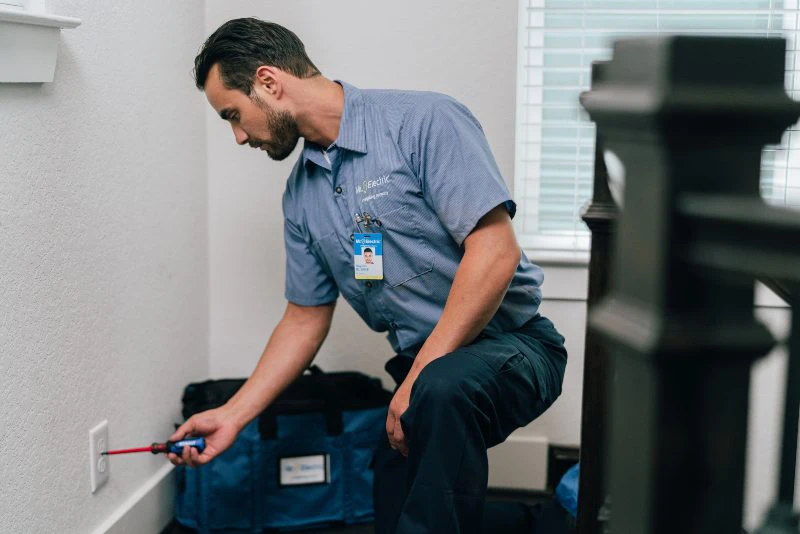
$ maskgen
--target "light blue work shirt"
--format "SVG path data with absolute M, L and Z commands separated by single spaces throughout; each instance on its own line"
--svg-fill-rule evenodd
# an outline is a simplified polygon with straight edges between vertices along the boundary
M 463 241 L 486 213 L 503 204 L 513 218 L 516 209 L 479 123 L 467 108 L 449 96 L 434 93 L 384 90 L 361 90 L 339 81 L 344 89 L 344 108 L 337 140 L 326 149 L 308 141 L 289 177 L 283 199 L 287 266 L 285 296 L 290 302 L 307 307 L 334 302 L 340 293 L 373 331 L 388 331 L 388 340 L 398 353 L 416 352 L 440 319 L 464 250 Z M 542 270 L 523 255 L 509 288 L 487 331 L 507 331 L 517 328 L 536 315 L 541 299 Z M 353 238 L 360 231 L 383 234 L 383 280 L 357 280 L 354 275 Z M 366 228 L 356 226 L 355 213 L 366 213 L 377 222 Z

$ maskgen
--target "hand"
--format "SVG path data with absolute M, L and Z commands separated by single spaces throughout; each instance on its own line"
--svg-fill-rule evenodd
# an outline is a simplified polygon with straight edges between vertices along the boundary
M 196 467 L 207 463 L 231 446 L 236 438 L 241 428 L 235 423 L 231 413 L 223 407 L 218 408 L 195 414 L 176 430 L 176 432 L 168 439 L 175 442 L 188 436 L 204 436 L 206 445 L 204 451 L 200 454 L 195 447 L 184 447 L 182 457 L 172 453 L 168 454 L 169 460 L 175 465 L 187 465 L 191 467 Z
M 408 376 L 397 390 L 389 406 L 386 424 L 386 429 L 389 441 L 392 448 L 399 451 L 404 456 L 408 456 L 408 446 L 402 428 L 400 419 L 409 406 L 411 390 L 416 377 Z

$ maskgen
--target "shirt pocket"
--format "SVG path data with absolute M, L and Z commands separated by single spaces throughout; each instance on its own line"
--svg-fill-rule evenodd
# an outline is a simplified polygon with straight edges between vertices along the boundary
M 380 230 L 383 240 L 383 257 L 384 279 L 385 284 L 391 287 L 398 287 L 412 279 L 429 272 L 433 270 L 433 252 L 428 243 L 424 238 L 416 217 L 410 211 L 407 204 L 384 213 L 376 213 L 376 217 L 380 222 Z
M 348 250 L 343 245 L 340 237 L 335 230 L 315 240 L 311 240 L 312 252 L 317 256 L 323 267 L 333 278 L 339 290 L 348 300 L 360 295 L 364 292 L 356 282 L 354 275 L 352 247 Z

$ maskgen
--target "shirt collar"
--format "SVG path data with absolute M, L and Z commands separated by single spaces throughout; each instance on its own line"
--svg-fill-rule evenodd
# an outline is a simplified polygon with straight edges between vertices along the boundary
M 334 143 L 336 147 L 364 154 L 367 154 L 366 141 L 365 117 L 363 96 L 358 88 L 339 80 L 334 80 L 342 86 L 344 94 L 344 107 L 338 135 Z M 305 165 L 310 161 L 327 168 L 327 165 L 321 165 L 322 155 L 322 147 L 306 140 L 304 144 L 303 153 Z

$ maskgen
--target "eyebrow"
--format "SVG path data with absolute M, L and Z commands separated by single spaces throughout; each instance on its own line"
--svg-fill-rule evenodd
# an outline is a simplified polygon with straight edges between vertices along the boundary
M 231 108 L 225 108 L 219 112 L 219 116 L 224 120 L 229 120 L 231 116 L 234 112 Z

